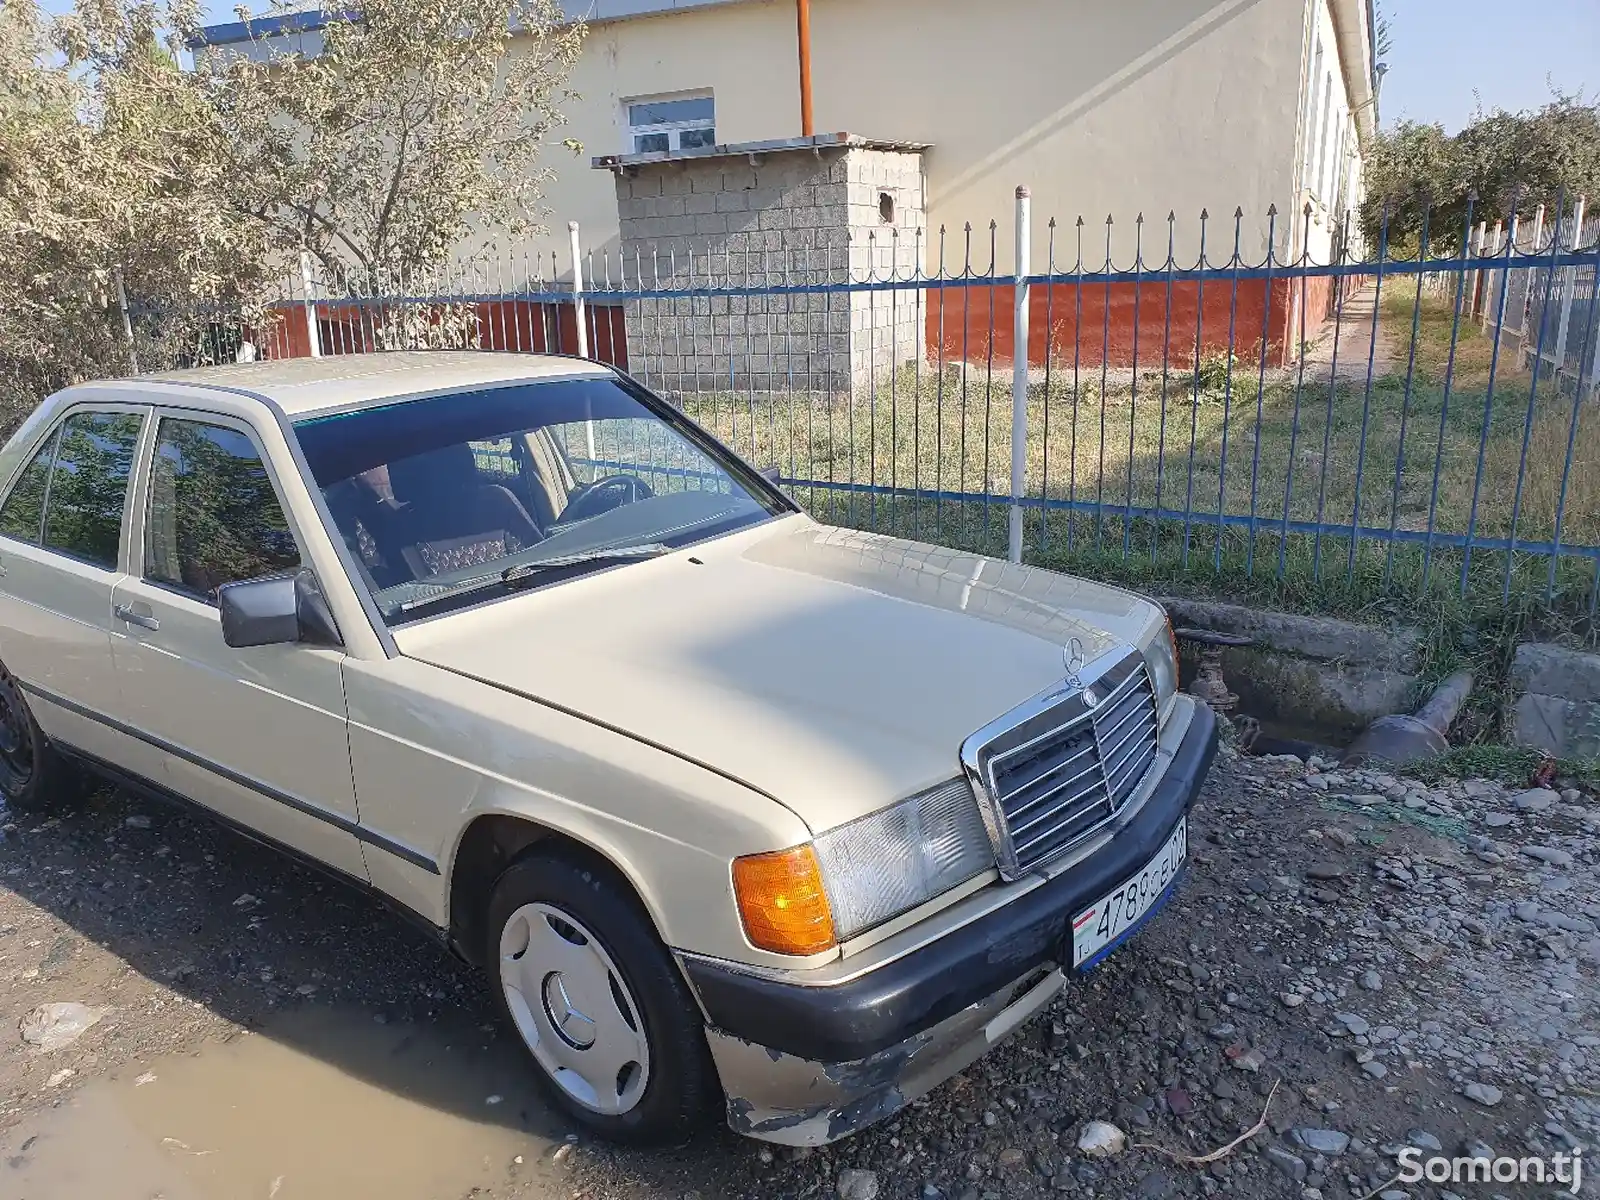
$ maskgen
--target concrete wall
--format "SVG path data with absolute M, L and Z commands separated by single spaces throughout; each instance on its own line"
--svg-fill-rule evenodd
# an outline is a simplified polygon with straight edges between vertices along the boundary
M 618 169 L 614 182 L 622 258 L 644 263 L 647 280 L 663 289 L 688 290 L 714 271 L 741 287 L 842 283 L 850 279 L 908 277 L 915 273 L 925 225 L 925 185 L 919 153 L 864 148 L 687 157 Z M 635 375 L 668 394 L 704 391 L 796 389 L 836 392 L 867 384 L 923 354 L 924 302 L 920 291 L 641 300 L 625 304 L 628 360 Z M 891 213 L 879 205 L 884 196 L 892 198 Z
M 990 266 L 989 222 L 998 221 L 993 251 L 1001 274 L 1011 269 L 1014 190 L 1020 182 L 1032 186 L 1037 221 L 1035 269 L 1048 263 L 1047 220 L 1058 217 L 1056 262 L 1069 269 L 1077 260 L 1074 218 L 1085 215 L 1084 265 L 1095 268 L 1106 260 L 1105 215 L 1115 214 L 1110 255 L 1121 266 L 1131 265 L 1136 214 L 1146 212 L 1145 258 L 1165 259 L 1165 213 L 1176 212 L 1176 252 L 1194 258 L 1202 207 L 1213 215 L 1207 240 L 1212 255 L 1232 253 L 1232 213 L 1242 207 L 1246 216 L 1240 251 L 1258 259 L 1265 251 L 1266 209 L 1291 207 L 1306 20 L 1305 0 L 991 0 L 979 11 L 963 0 L 813 0 L 813 69 L 816 128 L 928 143 L 930 270 L 938 264 L 937 228 L 947 226 L 946 267 L 958 270 L 966 256 L 963 226 L 973 224 L 972 266 L 982 272 Z M 568 102 L 569 134 L 584 143 L 583 158 L 553 157 L 559 174 L 546 199 L 558 228 L 573 217 L 583 223 L 586 246 L 614 245 L 618 232 L 611 178 L 587 168 L 587 157 L 625 151 L 624 99 L 708 88 L 715 94 L 718 142 L 730 144 L 799 134 L 793 4 L 788 0 L 752 1 L 594 25 L 570 86 L 582 97 Z M 1289 230 L 1280 220 L 1280 255 L 1288 250 Z
M 1511 682 L 1516 697 L 1512 711 L 1512 739 L 1518 744 L 1540 749 L 1564 758 L 1600 759 L 1600 656 L 1549 644 L 1530 643 L 1518 647 L 1513 660 Z

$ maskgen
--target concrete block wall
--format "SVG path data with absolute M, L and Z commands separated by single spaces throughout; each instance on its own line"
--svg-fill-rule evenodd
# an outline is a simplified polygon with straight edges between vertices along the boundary
M 926 188 L 920 153 L 851 147 L 687 157 L 621 167 L 614 172 L 621 234 L 621 256 L 631 288 L 636 274 L 645 289 L 680 290 L 722 286 L 761 288 L 911 277 L 921 268 L 926 253 Z M 665 393 L 792 390 L 838 393 L 861 387 L 923 352 L 926 305 L 919 289 L 892 292 L 669 298 L 630 301 L 623 306 L 631 372 Z
M 1600 759 L 1600 656 L 1550 644 L 1530 643 L 1519 646 L 1512 661 L 1511 680 L 1516 697 L 1512 711 L 1512 736 L 1515 743 L 1543 750 L 1562 758 Z

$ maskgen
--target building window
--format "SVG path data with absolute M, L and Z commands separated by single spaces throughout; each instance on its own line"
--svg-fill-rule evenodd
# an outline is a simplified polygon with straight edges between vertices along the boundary
M 625 102 L 628 130 L 627 151 L 634 153 L 662 153 L 716 145 L 714 102 L 713 95 L 706 93 L 636 99 Z

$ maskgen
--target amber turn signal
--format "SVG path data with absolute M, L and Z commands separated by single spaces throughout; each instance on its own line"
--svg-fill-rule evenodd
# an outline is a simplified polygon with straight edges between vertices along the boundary
M 761 949 L 788 955 L 812 955 L 836 946 L 835 929 L 816 854 L 810 843 L 782 851 L 741 857 L 733 861 L 733 883 L 740 916 L 750 943 Z

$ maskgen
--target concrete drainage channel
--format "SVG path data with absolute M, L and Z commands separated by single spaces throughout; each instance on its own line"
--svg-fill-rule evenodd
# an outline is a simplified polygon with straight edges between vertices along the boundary
M 1288 753 L 1356 764 L 1373 761 L 1407 762 L 1448 749 L 1447 732 L 1474 685 L 1470 673 L 1451 676 L 1425 695 L 1420 671 L 1424 638 L 1418 630 L 1401 626 L 1384 628 L 1336 619 L 1274 612 L 1214 601 L 1173 598 L 1164 601 L 1183 646 L 1182 685 L 1233 717 L 1244 749 L 1255 754 Z M 1532 642 L 1518 648 L 1511 669 L 1510 741 L 1564 758 L 1600 758 L 1600 655 Z

